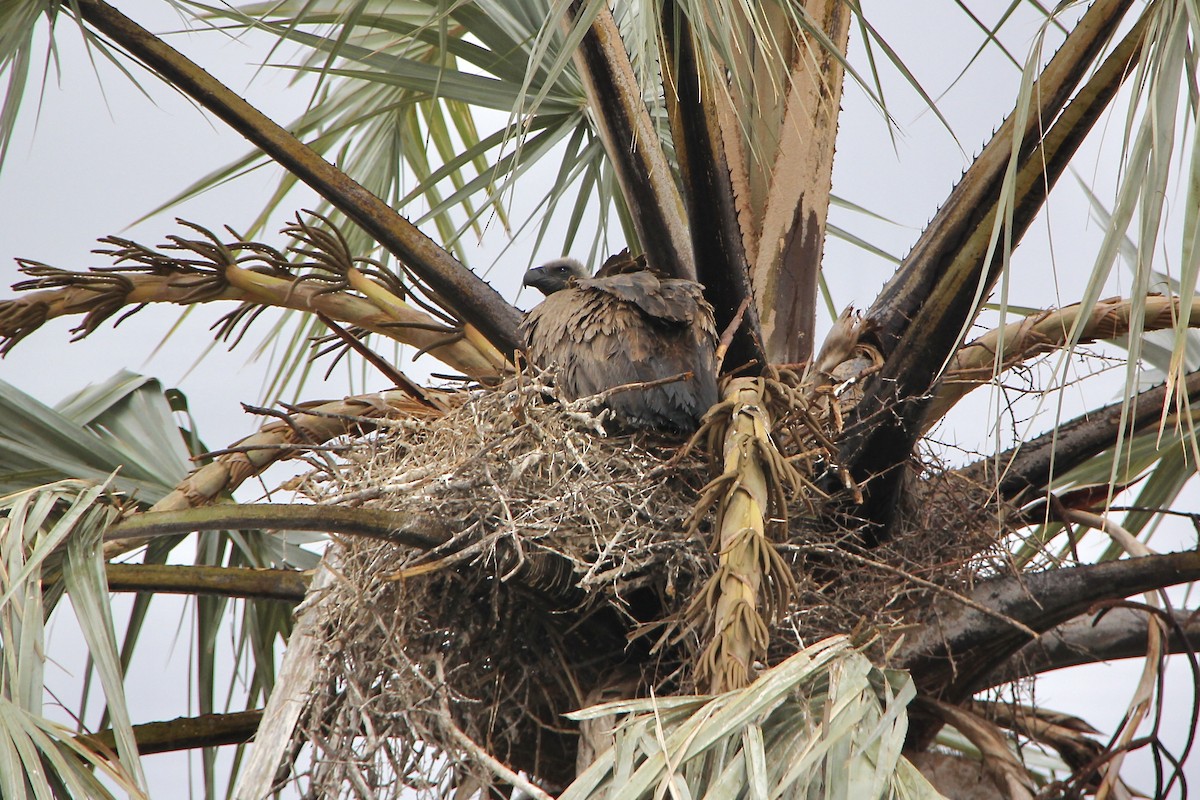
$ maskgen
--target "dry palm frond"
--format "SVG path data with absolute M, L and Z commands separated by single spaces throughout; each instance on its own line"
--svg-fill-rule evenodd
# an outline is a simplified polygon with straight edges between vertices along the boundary
M 1039 312 L 987 333 L 961 347 L 947 367 L 945 378 L 938 388 L 926 416 L 926 426 L 930 427 L 944 416 L 954 404 L 973 389 L 994 379 L 997 374 L 1039 356 L 1067 346 L 1072 341 L 1077 345 L 1105 339 L 1112 339 L 1130 334 L 1136 311 L 1141 304 L 1140 329 L 1147 331 L 1169 329 L 1184 315 L 1180 297 L 1150 295 L 1138 302 L 1118 297 L 1097 301 L 1089 310 L 1080 304 Z M 1200 300 L 1192 300 L 1187 317 L 1193 326 L 1200 325 Z
M 1003 787 L 1007 800 L 1033 800 L 1036 787 L 1031 775 L 1000 730 L 996 725 L 966 709 L 923 698 L 920 704 L 936 714 L 966 737 L 980 752 L 984 770 L 990 774 L 997 786 Z
M 112 258 L 115 264 L 78 273 L 19 258 L 20 270 L 31 278 L 12 287 L 32 294 L 0 302 L 0 355 L 54 317 L 83 314 L 83 321 L 73 330 L 81 339 L 124 308 L 126 317 L 151 303 L 189 304 L 227 300 L 241 303 L 217 324 L 217 336 L 237 342 L 264 306 L 320 313 L 359 329 L 376 333 L 429 352 L 456 370 L 474 378 L 492 378 L 506 370 L 506 359 L 471 325 L 461 324 L 418 296 L 397 277 L 373 260 L 352 257 L 341 233 L 325 219 L 326 229 L 298 218 L 282 231 L 296 242 L 288 251 L 301 259 L 297 262 L 273 247 L 233 234 L 229 242 L 197 224 L 179 220 L 200 237 L 169 236 L 168 243 L 156 249 L 114 235 L 100 240 L 106 247 L 95 252 Z
M 173 511 L 204 505 L 229 492 L 276 461 L 297 456 L 335 437 L 361 433 L 377 424 L 382 418 L 400 415 L 424 417 L 436 416 L 438 412 L 403 391 L 394 390 L 324 403 L 312 403 L 290 415 L 267 423 L 257 432 L 237 442 L 208 463 L 193 471 L 168 494 L 153 505 L 151 511 Z M 107 560 L 146 544 L 141 538 L 107 542 L 104 551 Z M 429 389 L 429 396 L 438 396 Z
M 0 770 L 0 794 L 7 798 L 50 797 L 52 791 L 38 792 L 39 783 L 51 772 L 62 796 L 111 799 L 118 793 L 131 798 L 146 798 L 146 783 L 132 727 L 100 551 L 104 529 L 117 513 L 106 501 L 107 484 L 68 480 L 0 497 L 0 620 L 0 751 L 5 752 L 5 768 Z M 65 594 L 88 648 L 113 724 L 115 748 L 100 747 L 45 714 L 44 679 L 47 617 Z
M 560 795 L 560 800 L 604 797 L 608 800 L 639 800 L 650 797 L 770 797 L 941 798 L 901 753 L 906 727 L 906 706 L 915 692 L 910 680 L 901 674 L 878 671 L 841 636 L 817 642 L 761 674 L 751 686 L 718 695 L 657 698 L 604 704 L 569 715 L 579 720 L 618 717 L 613 746 Z

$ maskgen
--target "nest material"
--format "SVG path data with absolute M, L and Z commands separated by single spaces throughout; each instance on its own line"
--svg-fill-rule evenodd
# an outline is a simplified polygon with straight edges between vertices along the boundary
M 695 626 L 687 627 L 687 607 L 713 571 L 712 512 L 696 520 L 694 510 L 713 472 L 702 454 L 686 452 L 681 441 L 645 433 L 608 438 L 597 435 L 597 420 L 548 399 L 546 387 L 526 378 L 489 391 L 463 395 L 449 414 L 433 420 L 398 419 L 356 446 L 344 462 L 309 476 L 304 488 L 313 501 L 352 503 L 438 517 L 453 537 L 431 553 L 374 541 L 342 541 L 331 555 L 341 577 L 317 607 L 325 633 L 323 688 L 311 702 L 304 734 L 315 749 L 312 785 L 318 796 L 392 797 L 413 789 L 435 797 L 468 796 L 494 781 L 497 760 L 541 779 L 565 784 L 574 776 L 577 732 L 561 714 L 613 697 L 695 691 L 690 670 L 703 644 Z M 907 623 L 940 592 L 965 588 L 982 565 L 987 542 L 964 540 L 963 531 L 981 530 L 987 505 L 975 489 L 955 484 L 943 469 L 913 480 L 914 504 L 901 531 L 888 546 L 868 551 L 853 546 L 853 533 L 829 525 L 811 496 L 793 498 L 788 540 L 778 544 L 798 584 L 791 604 L 772 628 L 771 661 L 829 634 Z M 779 437 L 785 450 L 805 446 L 794 434 Z
M 342 541 L 336 556 L 342 578 L 320 605 L 326 632 L 327 691 L 314 702 L 309 722 L 325 787 L 346 787 L 348 774 L 366 764 L 397 774 L 396 790 L 428 781 L 431 751 L 451 757 L 440 780 L 423 787 L 440 795 L 478 763 L 466 742 L 526 770 L 568 778 L 574 767 L 573 735 L 560 715 L 585 705 L 594 687 L 640 678 L 649 640 L 630 644 L 626 634 L 637 625 L 672 616 L 687 600 L 693 582 L 711 568 L 703 539 L 681 534 L 708 472 L 699 454 L 670 463 L 681 442 L 648 434 L 604 439 L 589 428 L 594 419 L 547 402 L 540 385 L 510 383 L 496 391 L 463 396 L 458 406 L 436 421 L 400 420 L 359 446 L 337 470 L 311 475 L 305 490 L 317 502 L 350 502 L 437 517 L 455 536 L 435 552 L 422 552 L 381 542 Z M 350 742 L 328 742 L 330 731 L 371 730 L 373 735 Z

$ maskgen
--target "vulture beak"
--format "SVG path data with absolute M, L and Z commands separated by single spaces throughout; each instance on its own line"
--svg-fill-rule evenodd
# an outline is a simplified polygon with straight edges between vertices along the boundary
M 524 275 L 522 285 L 535 288 L 545 294 L 549 293 L 547 290 L 554 281 L 553 276 L 548 275 L 544 267 L 535 267 L 526 271 Z

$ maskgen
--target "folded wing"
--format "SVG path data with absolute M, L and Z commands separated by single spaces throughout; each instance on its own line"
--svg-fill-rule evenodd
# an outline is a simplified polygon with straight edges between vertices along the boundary
M 701 285 L 691 281 L 659 277 L 646 270 L 593 278 L 576 277 L 529 312 L 522 326 L 532 362 L 542 367 L 557 366 L 559 388 L 569 400 L 592 395 L 623 385 L 650 382 L 690 372 L 691 378 L 612 394 L 607 403 L 615 422 L 622 427 L 682 431 L 693 430 L 705 412 L 716 402 L 715 356 L 716 334 L 712 308 L 703 298 Z

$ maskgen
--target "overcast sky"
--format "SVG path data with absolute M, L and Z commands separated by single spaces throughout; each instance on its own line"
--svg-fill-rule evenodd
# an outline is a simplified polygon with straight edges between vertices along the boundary
M 244 227 L 271 191 L 278 174 L 265 169 L 134 226 L 133 222 L 186 185 L 247 151 L 246 142 L 134 67 L 146 94 L 132 88 L 110 65 L 98 62 L 99 78 L 66 20 L 60 30 L 61 77 L 52 76 L 39 106 L 34 85 L 0 181 L 0 284 L 17 280 L 13 257 L 28 257 L 73 270 L 104 262 L 88 254 L 97 237 L 114 232 L 153 244 L 178 231 L 171 217 L 182 216 L 214 229 L 223 224 Z M 951 1 L 866 4 L 873 23 L 937 100 L 958 138 L 952 137 L 901 77 L 884 66 L 886 97 L 898 127 L 894 149 L 878 110 L 848 82 L 834 175 L 834 193 L 894 222 L 873 222 L 836 208 L 831 219 L 901 257 L 1015 99 L 1020 74 L 1002 54 L 989 47 L 954 88 L 946 87 L 947 63 L 961 70 L 975 51 L 981 38 Z M 217 346 L 196 363 L 212 338 L 207 328 L 225 308 L 199 308 L 151 359 L 179 315 L 175 309 L 150 309 L 124 322 L 115 334 L 108 323 L 85 341 L 67 345 L 72 319 L 47 324 L 0 363 L 0 377 L 48 403 L 126 367 L 153 375 L 187 393 L 204 437 L 214 448 L 250 433 L 257 424 L 240 412 L 239 401 L 258 402 L 263 391 L 264 363 L 247 363 L 251 349 L 229 353 Z M 1052 226 L 1037 225 L 1017 254 L 1012 303 L 1047 307 L 1074 301 L 1097 249 L 1101 226 L 1091 221 L 1083 194 L 1069 175 L 1051 198 Z M 170 40 L 281 123 L 296 117 L 309 97 L 303 90 L 288 90 L 287 76 L 256 68 L 262 50 L 211 34 L 173 36 Z M 1119 720 L 1139 666 L 1129 663 L 1078 670 L 1043 681 L 1038 699 L 1047 706 L 1080 714 L 1102 730 L 1111 731 Z M 894 266 L 843 242 L 831 239 L 826 248 L 825 273 L 838 305 L 867 306 Z M 162 664 L 145 657 L 133 677 L 149 709 L 142 722 L 188 712 L 181 687 L 161 686 Z M 1082 160 L 1088 181 L 1109 173 L 1120 152 L 1123 121 L 1120 115 L 1088 140 Z M 983 447 L 980 420 L 993 413 L 986 398 L 976 400 L 938 435 L 969 447 Z M 558 256 L 558 252 L 531 253 L 532 237 L 523 238 L 495 271 L 508 298 L 527 262 Z M 1023 10 L 1002 32 L 1001 39 L 1020 59 L 1028 53 L 1040 20 Z M 180 21 L 161 3 L 126 4 L 142 24 L 159 31 L 179 29 Z M 187 646 L 176 635 L 177 610 L 161 616 L 164 658 L 188 658 Z M 1186 722 L 1187 676 L 1179 663 L 1168 675 L 1178 704 L 1170 710 L 1176 731 Z M 330 381 L 307 386 L 304 397 L 333 397 L 364 389 L 339 372 Z M 494 225 L 490 236 L 468 253 L 475 267 L 490 265 L 504 243 Z M 1182 527 L 1154 545 L 1165 550 L 1194 543 L 1194 534 Z M 151 785 L 173 771 L 164 757 L 150 757 Z M 1070 390 L 1067 408 L 1111 400 Z M 989 24 L 1007 3 L 974 3 Z M 312 194 L 300 191 L 284 208 L 312 207 Z M 851 60 L 867 73 L 855 31 Z M 1111 198 L 1112 186 L 1092 184 L 1099 197 Z M 933 27 L 915 8 L 939 15 Z M 1123 274 L 1109 289 L 1120 294 Z M 1146 759 L 1138 772 L 1148 782 Z

